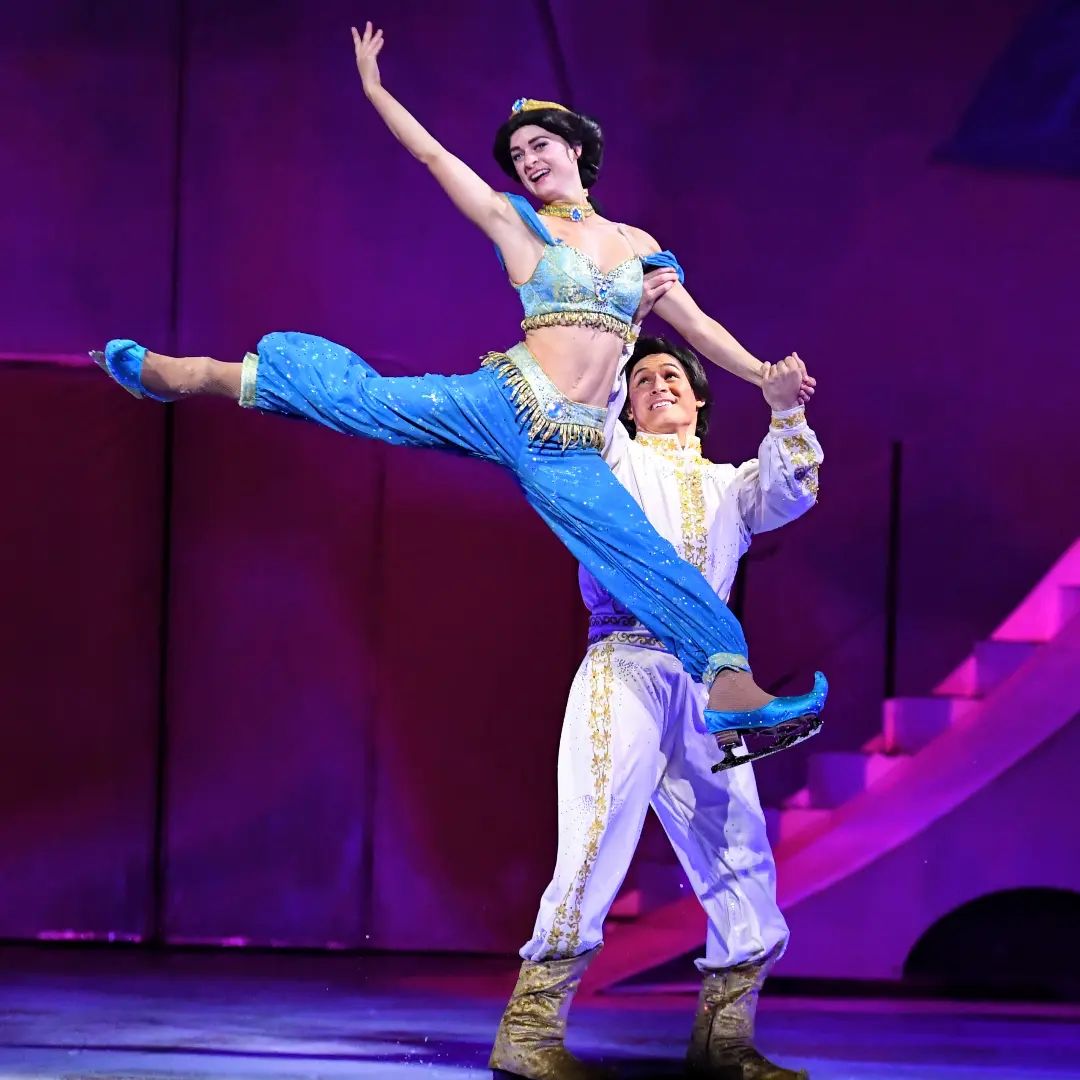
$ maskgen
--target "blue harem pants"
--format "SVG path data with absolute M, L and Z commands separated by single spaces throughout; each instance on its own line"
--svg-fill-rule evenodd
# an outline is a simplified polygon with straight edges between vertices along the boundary
M 266 412 L 309 420 L 344 434 L 373 438 L 392 445 L 445 449 L 495 462 L 514 474 L 528 502 L 601 585 L 652 632 L 694 678 L 709 685 L 722 668 L 748 670 L 746 641 L 738 621 L 696 568 L 680 558 L 673 546 L 656 532 L 641 509 L 600 456 L 605 410 L 569 401 L 551 384 L 523 344 L 504 354 L 491 354 L 476 373 L 452 376 L 383 377 L 352 351 L 319 337 L 296 333 L 271 333 L 245 359 L 240 404 Z

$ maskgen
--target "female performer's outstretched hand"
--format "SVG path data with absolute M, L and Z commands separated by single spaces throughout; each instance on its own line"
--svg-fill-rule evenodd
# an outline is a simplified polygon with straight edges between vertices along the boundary
M 372 22 L 367 21 L 362 36 L 355 26 L 351 28 L 357 67 L 365 92 L 369 93 L 374 89 L 381 86 L 381 79 L 377 62 L 377 58 L 384 44 L 383 30 L 373 30 Z
M 762 392 L 768 404 L 774 411 L 786 411 L 806 402 L 803 395 L 807 389 L 805 380 L 809 379 L 805 366 L 796 354 L 790 354 L 778 364 L 766 364 L 762 380 Z M 809 387 L 811 395 L 814 388 Z M 811 383 L 817 382 L 811 379 Z

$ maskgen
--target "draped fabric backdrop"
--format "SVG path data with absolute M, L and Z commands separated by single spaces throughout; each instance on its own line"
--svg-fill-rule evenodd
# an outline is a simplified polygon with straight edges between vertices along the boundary
M 573 563 L 494 468 L 429 452 L 388 450 L 206 401 L 165 409 L 132 400 L 92 369 L 54 363 L 120 334 L 187 353 L 237 358 L 268 329 L 305 329 L 344 341 L 389 373 L 471 371 L 481 353 L 516 341 L 519 313 L 492 251 L 377 121 L 358 85 L 347 27 L 369 13 L 345 2 L 50 0 L 5 6 L 0 18 L 0 230 L 6 247 L 0 301 L 0 468 L 3 480 L 0 701 L 6 731 L 0 821 L 0 936 L 162 934 L 166 939 L 459 950 L 512 949 L 525 938 L 554 857 L 554 768 L 562 703 L 584 639 Z M 798 349 L 820 382 L 811 417 L 826 449 L 820 505 L 804 521 L 755 543 L 747 569 L 745 621 L 762 681 L 791 693 L 823 667 L 834 685 L 821 747 L 854 747 L 877 729 L 884 680 L 892 443 L 902 448 L 895 672 L 898 692 L 925 693 L 987 632 L 1079 530 L 1075 477 L 1076 240 L 1080 217 L 1075 181 L 935 161 L 994 62 L 1034 8 L 1028 0 L 972 4 L 760 3 L 431 3 L 406 0 L 385 7 L 384 81 L 444 143 L 502 188 L 489 144 L 518 95 L 562 99 L 602 120 L 608 156 L 595 192 L 610 216 L 642 225 L 681 257 L 693 295 L 765 359 Z M 718 372 L 712 457 L 753 457 L 768 416 L 755 390 Z M 804 750 L 768 760 L 758 771 L 766 804 L 801 785 Z

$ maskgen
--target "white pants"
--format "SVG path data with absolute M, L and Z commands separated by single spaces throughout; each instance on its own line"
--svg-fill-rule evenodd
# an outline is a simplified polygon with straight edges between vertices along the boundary
M 759 958 L 787 939 L 787 925 L 775 901 L 775 868 L 752 768 L 749 764 L 715 774 L 710 769 L 721 757 L 702 720 L 708 689 L 690 678 L 672 654 L 639 645 L 640 635 L 616 633 L 589 648 L 573 682 L 562 731 L 558 766 L 559 838 L 555 876 L 543 895 L 532 938 L 519 955 L 533 961 L 575 956 L 602 943 L 603 923 L 629 868 L 649 805 L 653 807 L 706 914 L 708 926 L 705 958 L 696 961 L 700 971 L 716 970 Z

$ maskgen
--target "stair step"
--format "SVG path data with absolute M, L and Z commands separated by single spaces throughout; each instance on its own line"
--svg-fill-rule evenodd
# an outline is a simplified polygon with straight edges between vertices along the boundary
M 974 652 L 974 692 L 979 696 L 985 696 L 1006 680 L 1028 660 L 1039 647 L 1038 643 L 988 640 L 977 643 Z
M 644 897 L 641 889 L 633 887 L 624 887 L 619 893 L 609 910 L 608 919 L 625 922 L 632 921 L 645 913 Z
M 880 743 L 881 751 L 890 754 L 914 754 L 953 725 L 959 718 L 977 705 L 969 698 L 943 697 L 906 697 L 886 700 L 883 709 L 883 737 Z
M 1061 585 L 1057 591 L 1057 608 L 1055 624 L 1055 634 L 1061 630 L 1075 617 L 1080 614 L 1080 585 Z
M 804 787 L 791 794 L 783 800 L 782 807 L 784 810 L 795 809 L 811 809 L 812 807 L 808 789 Z
M 774 847 L 791 840 L 796 836 L 809 830 L 820 827 L 831 817 L 831 811 L 823 809 L 803 809 L 765 808 L 765 814 L 767 831 L 770 843 Z
M 862 793 L 908 758 L 904 755 L 871 754 L 852 752 L 822 752 L 810 756 L 808 766 L 808 782 L 809 802 L 814 809 L 825 810 L 835 808 Z

